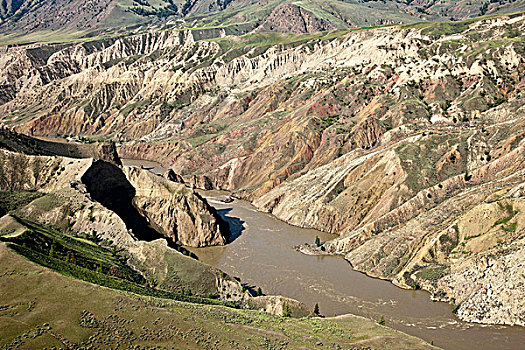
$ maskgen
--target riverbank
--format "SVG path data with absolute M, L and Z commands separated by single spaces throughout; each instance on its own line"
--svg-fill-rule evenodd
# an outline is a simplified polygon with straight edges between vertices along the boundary
M 282 295 L 302 301 L 310 307 L 318 302 L 322 314 L 329 316 L 347 314 L 353 314 L 376 320 L 384 317 L 386 325 L 423 339 L 445 349 L 471 349 L 483 344 L 483 349 L 521 349 L 525 339 L 525 333 L 522 327 L 494 326 L 479 325 L 458 320 L 452 312 L 453 305 L 441 302 L 432 302 L 428 292 L 401 289 L 388 281 L 373 278 L 353 270 L 348 262 L 339 256 L 309 256 L 295 250 L 295 246 L 306 243 L 313 245 L 317 236 L 322 243 L 336 236 L 315 230 L 301 228 L 289 225 L 268 214 L 260 212 L 248 202 L 238 199 L 231 203 L 223 203 L 227 193 L 219 191 L 201 191 L 218 213 L 233 226 L 236 233 L 234 240 L 226 246 L 192 249 L 201 261 L 221 269 L 249 285 L 261 286 L 265 293 Z
M 240 278 L 245 284 L 261 286 L 264 293 L 282 295 L 299 300 L 310 307 L 319 302 L 322 313 L 329 316 L 347 314 L 359 315 L 373 320 L 384 318 L 388 326 L 424 339 L 446 349 L 471 349 L 483 344 L 484 349 L 521 349 L 525 341 L 525 330 L 518 326 L 490 326 L 460 321 L 452 312 L 453 306 L 442 302 L 433 302 L 428 292 L 401 289 L 389 281 L 377 279 L 353 270 L 349 263 L 340 256 L 307 256 L 293 247 L 309 244 L 314 245 L 316 236 L 323 242 L 335 239 L 335 235 L 311 229 L 306 229 L 290 225 L 269 214 L 258 211 L 251 203 L 238 199 L 231 203 L 223 203 L 230 193 L 223 191 L 199 191 L 218 212 L 234 229 L 233 241 L 226 246 L 191 249 L 202 261 Z M 165 170 L 156 162 L 123 159 L 124 165 L 155 167 L 160 174 Z

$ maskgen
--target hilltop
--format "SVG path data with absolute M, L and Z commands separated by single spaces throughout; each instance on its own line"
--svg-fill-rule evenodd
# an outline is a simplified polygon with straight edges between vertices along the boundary
M 352 0 L 348 1 L 332 0 L 325 1 L 313 0 L 294 1 L 272 0 L 132 0 L 48 1 L 8 0 L 0 3 L 0 42 L 10 43 L 53 42 L 69 42 L 75 40 L 89 41 L 95 38 L 110 37 L 145 31 L 153 26 L 170 29 L 192 28 L 207 31 L 209 35 L 231 34 L 235 35 L 244 34 L 252 31 L 311 32 L 334 28 L 342 29 L 417 22 L 422 21 L 458 21 L 485 15 L 491 15 L 516 12 L 525 10 L 525 2 L 521 0 L 477 1 L 400 1 L 394 0 L 374 1 Z M 297 26 L 297 22 L 315 24 L 305 26 L 301 25 Z

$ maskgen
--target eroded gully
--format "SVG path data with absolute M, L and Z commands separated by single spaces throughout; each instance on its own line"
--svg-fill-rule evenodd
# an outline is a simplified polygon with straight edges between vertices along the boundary
M 250 286 L 260 286 L 265 294 L 275 294 L 287 296 L 301 301 L 311 308 L 318 302 L 322 314 L 329 316 L 351 313 L 377 320 L 383 316 L 388 326 L 422 338 L 444 349 L 522 349 L 525 342 L 525 327 L 491 326 L 462 322 L 452 314 L 450 304 L 431 301 L 429 294 L 423 291 L 404 290 L 395 286 L 390 282 L 372 278 L 353 270 L 348 262 L 339 256 L 308 256 L 296 251 L 293 246 L 305 243 L 313 244 L 317 235 L 323 241 L 337 237 L 315 230 L 291 226 L 268 214 L 259 212 L 248 201 L 236 200 L 232 203 L 222 203 L 227 194 L 217 191 L 201 191 L 209 202 L 230 225 L 233 232 L 233 241 L 223 247 L 188 248 L 198 256 L 200 261 L 219 268 Z M 145 166 L 154 166 L 149 161 Z M 139 165 L 135 162 L 127 165 Z

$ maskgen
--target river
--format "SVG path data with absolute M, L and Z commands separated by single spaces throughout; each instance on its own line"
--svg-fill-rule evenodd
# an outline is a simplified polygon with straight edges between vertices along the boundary
M 311 308 L 318 302 L 322 314 L 329 316 L 351 313 L 378 320 L 383 316 L 388 326 L 422 338 L 444 349 L 523 349 L 525 342 L 525 327 L 519 327 L 479 325 L 460 321 L 452 313 L 450 304 L 431 301 L 429 294 L 423 291 L 404 290 L 395 286 L 390 282 L 372 278 L 353 270 L 348 262 L 337 256 L 308 256 L 296 251 L 293 246 L 305 243 L 313 244 L 317 235 L 323 242 L 336 236 L 315 230 L 295 227 L 287 224 L 268 214 L 259 212 L 249 202 L 238 200 L 228 204 L 221 202 L 227 195 L 219 191 L 201 191 L 208 201 L 229 224 L 234 234 L 233 242 L 221 247 L 187 248 L 198 256 L 200 261 L 219 268 L 232 276 L 238 277 L 249 286 L 261 287 L 265 294 L 279 294 L 299 300 Z M 143 165 L 158 173 L 162 170 L 155 163 L 124 160 L 125 165 Z

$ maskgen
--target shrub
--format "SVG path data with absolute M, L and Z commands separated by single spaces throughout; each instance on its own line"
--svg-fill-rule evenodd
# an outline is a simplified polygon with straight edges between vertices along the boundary
M 291 311 L 289 305 L 285 304 L 283 311 L 283 317 L 291 317 Z

